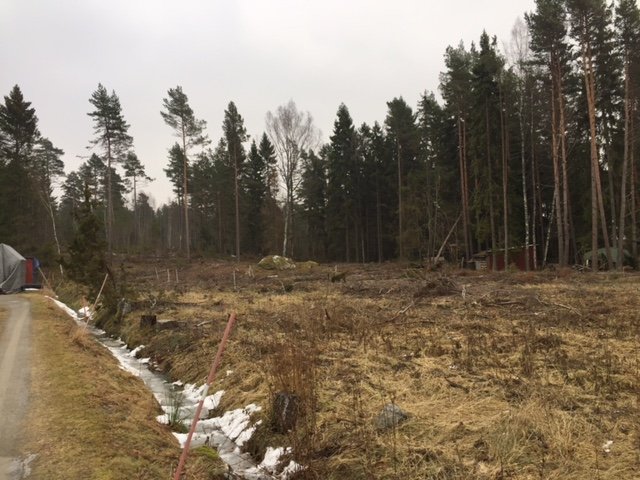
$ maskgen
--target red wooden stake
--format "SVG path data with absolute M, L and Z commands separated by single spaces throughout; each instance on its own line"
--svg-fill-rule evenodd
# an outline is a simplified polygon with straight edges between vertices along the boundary
M 230 316 L 220 344 L 202 393 L 201 398 L 195 413 L 177 468 L 174 475 L 173 480 L 180 480 L 184 466 L 186 462 L 189 452 L 191 440 L 194 433 L 202 410 L 205 398 L 207 396 L 210 385 L 212 384 L 223 355 L 228 338 L 236 320 L 236 312 L 230 314 Z

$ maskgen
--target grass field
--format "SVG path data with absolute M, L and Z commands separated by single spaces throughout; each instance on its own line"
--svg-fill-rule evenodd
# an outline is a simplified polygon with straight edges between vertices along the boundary
M 300 478 L 492 479 L 632 479 L 640 469 L 640 341 L 640 276 L 633 274 L 589 274 L 570 271 L 490 274 L 464 271 L 432 271 L 400 265 L 339 265 L 337 271 L 346 275 L 344 281 L 330 282 L 337 272 L 334 266 L 311 267 L 283 272 L 262 271 L 251 265 L 207 262 L 170 265 L 146 261 L 125 264 L 133 309 L 118 326 L 131 345 L 145 343 L 144 356 L 152 356 L 169 375 L 186 381 L 203 383 L 229 312 L 237 310 L 239 321 L 226 352 L 222 374 L 213 388 L 226 390 L 222 408 L 240 407 L 254 401 L 264 406 L 263 422 L 247 449 L 259 458 L 267 446 L 292 445 L 296 461 L 308 466 Z M 273 395 L 283 390 L 299 398 L 299 416 L 296 429 L 278 434 L 270 421 Z M 376 418 L 386 403 L 396 403 L 410 418 L 393 429 L 380 431 L 375 427 Z M 162 328 L 141 329 L 137 318 L 144 313 L 156 313 L 160 321 L 172 320 Z
M 180 454 L 178 444 L 167 429 L 154 420 L 160 409 L 141 381 L 120 369 L 116 360 L 83 329 L 79 327 L 48 300 L 39 295 L 31 295 L 33 317 L 33 361 L 31 403 L 24 452 L 38 455 L 32 465 L 34 473 L 28 478 L 45 480 L 92 479 L 168 479 Z M 213 456 L 196 454 L 187 479 L 221 479 L 221 462 Z

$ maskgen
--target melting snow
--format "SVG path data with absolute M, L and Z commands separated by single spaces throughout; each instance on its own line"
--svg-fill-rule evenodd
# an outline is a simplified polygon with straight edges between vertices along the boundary
M 229 411 L 218 417 L 208 418 L 209 413 L 217 408 L 225 392 L 221 390 L 204 398 L 203 409 L 191 442 L 192 447 L 206 444 L 216 447 L 221 458 L 235 472 L 245 479 L 262 480 L 277 478 L 285 480 L 295 473 L 305 468 L 292 460 L 279 475 L 275 474 L 283 456 L 292 453 L 290 448 L 274 448 L 268 447 L 263 460 L 259 465 L 254 464 L 248 455 L 241 453 L 241 448 L 251 437 L 261 421 L 252 424 L 251 415 L 261 411 L 261 406 L 250 404 L 243 408 Z M 151 391 L 166 413 L 155 418 L 159 423 L 168 424 L 169 417 L 176 394 L 181 395 L 181 407 L 180 417 L 190 424 L 198 404 L 206 389 L 206 384 L 199 387 L 193 384 L 184 384 L 179 381 L 168 383 L 158 375 L 148 370 L 146 365 L 150 362 L 149 358 L 138 359 L 134 357 L 144 348 L 143 344 L 129 351 L 121 339 L 115 340 L 107 337 L 104 331 L 87 325 L 84 320 L 90 313 L 87 308 L 82 310 L 82 316 L 63 303 L 48 296 L 54 302 L 80 325 L 86 326 L 120 363 L 120 368 L 136 376 L 140 377 Z M 183 449 L 188 434 L 172 432 Z M 174 388 L 182 386 L 183 390 L 175 392 Z M 227 376 L 232 374 L 233 370 L 227 370 Z

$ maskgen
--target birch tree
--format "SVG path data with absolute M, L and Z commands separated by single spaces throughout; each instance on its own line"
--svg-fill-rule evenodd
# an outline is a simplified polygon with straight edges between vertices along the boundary
M 290 100 L 286 105 L 279 106 L 274 114 L 270 110 L 266 116 L 266 127 L 267 133 L 275 149 L 278 160 L 277 169 L 285 188 L 284 217 L 284 233 L 282 253 L 284 257 L 292 251 L 293 231 L 293 209 L 297 191 L 300 185 L 301 177 L 300 160 L 302 151 L 315 148 L 319 140 L 319 131 L 314 125 L 312 116 L 308 113 L 299 111 L 294 101 Z

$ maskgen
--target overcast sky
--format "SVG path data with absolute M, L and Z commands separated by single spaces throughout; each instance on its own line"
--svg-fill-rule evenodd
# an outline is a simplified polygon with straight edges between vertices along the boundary
M 208 121 L 208 134 L 215 144 L 222 133 L 221 126 L 227 102 L 234 100 L 252 138 L 258 138 L 264 130 L 265 113 L 293 98 L 300 110 L 310 111 L 325 140 L 330 136 L 339 103 L 345 102 L 356 124 L 385 121 L 386 102 L 400 95 L 415 108 L 421 91 L 437 91 L 439 73 L 444 69 L 443 56 L 446 46 L 477 41 L 483 29 L 498 37 L 499 43 L 508 42 L 515 19 L 534 8 L 534 0 L 449 0 L 433 2 L 422 0 L 226 0 L 0 0 L 0 94 L 5 96 L 16 83 L 36 109 L 42 134 L 63 150 L 67 173 L 79 167 L 93 133 L 88 99 L 100 82 L 119 96 L 137 154 L 156 181 L 143 188 L 161 204 L 171 197 L 171 186 L 164 173 L 168 149 L 175 140 L 160 116 L 161 103 L 169 87 L 182 86 L 197 117 Z

